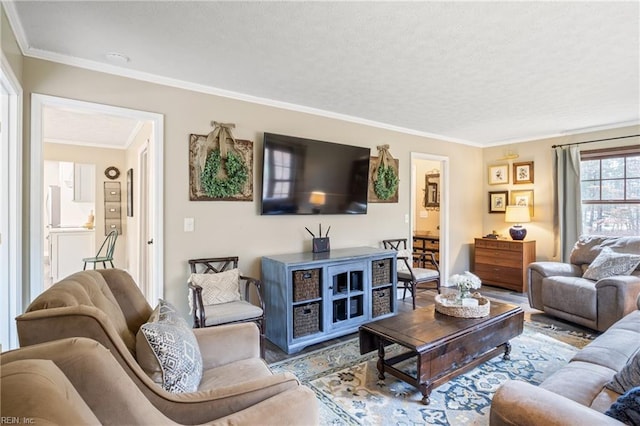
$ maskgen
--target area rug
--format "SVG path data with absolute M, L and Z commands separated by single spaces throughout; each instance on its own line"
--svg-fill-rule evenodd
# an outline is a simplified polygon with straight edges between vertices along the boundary
M 509 379 L 525 381 L 536 385 L 568 362 L 576 351 L 587 344 L 593 336 L 572 334 L 545 325 L 526 322 L 523 334 L 512 340 L 511 360 L 506 361 L 499 356 L 434 389 L 430 396 L 431 403 L 427 406 L 421 403 L 422 394 L 413 387 L 387 374 L 384 380 L 379 380 L 376 366 L 377 352 L 359 355 L 359 346 L 357 338 L 303 355 L 272 364 L 271 368 L 276 372 L 289 371 L 293 373 L 316 393 L 320 404 L 320 419 L 322 425 L 414 425 L 425 424 L 448 425 L 487 425 L 489 421 L 489 410 L 493 394 L 502 383 Z M 415 367 L 408 360 L 402 368 L 415 374 Z M 390 351 L 400 351 L 402 348 L 391 346 Z

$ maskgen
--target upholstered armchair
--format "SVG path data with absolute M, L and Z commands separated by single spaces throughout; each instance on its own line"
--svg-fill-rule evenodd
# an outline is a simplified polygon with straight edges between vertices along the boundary
M 16 318 L 19 341 L 22 347 L 70 337 L 88 337 L 102 344 L 110 352 L 146 398 L 161 412 L 173 421 L 186 424 L 197 424 L 222 418 L 241 411 L 290 389 L 298 389 L 301 385 L 291 373 L 273 374 L 260 355 L 260 331 L 254 323 L 233 324 L 225 326 L 196 329 L 185 327 L 195 342 L 190 347 L 201 356 L 201 375 L 195 392 L 173 393 L 165 389 L 165 366 L 159 366 L 157 353 L 152 352 L 153 346 L 144 330 L 152 330 L 155 318 L 163 314 L 153 312 L 136 284 L 127 272 L 117 269 L 103 269 L 78 272 L 53 285 L 34 300 L 23 314 Z M 179 361 L 194 358 L 191 352 L 174 358 Z
M 111 353 L 98 342 L 85 338 L 68 338 L 31 346 L 3 353 L 0 357 L 1 389 L 0 393 L 3 418 L 30 419 L 36 424 L 79 425 L 178 425 L 152 404 L 128 376 Z M 306 424 L 317 424 L 318 412 L 314 394 L 309 388 L 299 386 L 285 391 L 238 411 L 207 423 L 211 425 L 252 424 L 297 425 L 303 417 Z
M 534 262 L 528 266 L 528 296 L 531 307 L 543 311 L 547 314 L 597 330 L 603 331 L 627 314 L 636 309 L 635 301 L 640 291 L 640 272 L 637 268 L 640 261 L 640 237 L 622 237 L 582 236 L 571 251 L 569 263 L 551 262 Z

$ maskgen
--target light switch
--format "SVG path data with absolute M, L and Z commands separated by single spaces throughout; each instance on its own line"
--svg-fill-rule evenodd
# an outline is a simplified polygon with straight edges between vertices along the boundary
M 184 232 L 194 232 L 194 218 L 184 218 Z
M 407 225 L 409 222 L 409 214 L 405 214 L 404 217 L 404 221 Z
M 428 212 L 423 210 L 421 210 L 419 214 L 419 217 L 422 218 L 428 218 Z

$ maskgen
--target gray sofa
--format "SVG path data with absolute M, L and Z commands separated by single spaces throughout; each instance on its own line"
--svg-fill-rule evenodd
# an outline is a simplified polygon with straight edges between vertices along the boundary
M 632 274 L 607 277 L 596 281 L 582 277 L 584 272 L 606 246 L 618 253 L 640 254 L 640 237 L 618 237 L 582 236 L 575 245 L 570 256 L 570 263 L 550 262 L 533 262 L 528 267 L 528 296 L 531 307 L 543 311 L 547 314 L 599 331 L 607 330 L 614 323 L 635 309 L 636 298 L 640 292 L 640 272 L 637 268 Z
M 522 381 L 507 381 L 501 386 L 493 397 L 490 415 L 490 424 L 494 426 L 509 425 L 531 426 L 536 425 L 594 425 L 623 424 L 603 414 L 616 400 L 620 395 L 604 386 L 624 367 L 640 348 L 640 310 L 636 310 L 627 315 L 575 355 L 568 364 L 550 376 L 538 387 Z M 635 306 L 640 309 L 640 297 L 638 297 Z

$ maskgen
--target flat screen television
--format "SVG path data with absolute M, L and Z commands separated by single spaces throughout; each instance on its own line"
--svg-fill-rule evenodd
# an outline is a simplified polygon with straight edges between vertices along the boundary
M 370 149 L 367 148 L 269 133 L 264 133 L 263 146 L 263 169 L 261 211 L 263 215 L 346 214 L 367 214 L 368 181 Z

